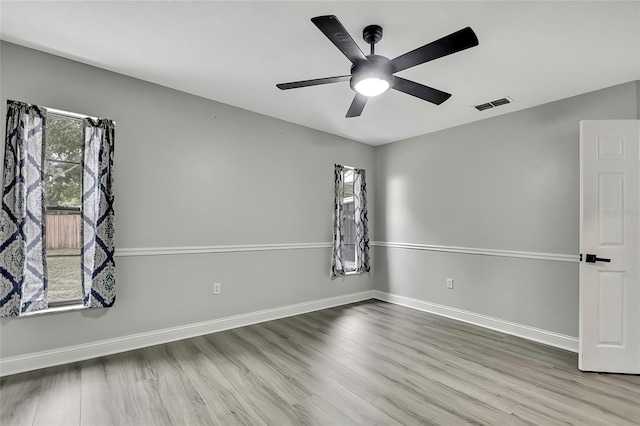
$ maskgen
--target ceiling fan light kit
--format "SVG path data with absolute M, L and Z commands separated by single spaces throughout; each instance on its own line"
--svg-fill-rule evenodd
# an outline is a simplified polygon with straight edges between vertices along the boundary
M 353 90 L 367 97 L 378 96 L 393 86 L 393 78 L 388 58 L 377 55 L 369 55 L 366 61 L 362 61 L 352 66 L 351 71 L 352 76 L 350 81 L 350 85 Z
M 383 93 L 389 89 L 391 85 L 388 79 L 384 76 L 377 77 L 375 76 L 367 76 L 364 78 L 359 78 L 359 79 L 354 76 L 351 81 L 352 88 L 359 93 L 365 96 L 370 97 L 374 97 L 379 95 Z
M 370 54 L 366 56 L 334 15 L 314 17 L 311 20 L 322 33 L 352 62 L 351 75 L 347 75 L 286 83 L 276 85 L 279 89 L 283 90 L 349 81 L 351 88 L 356 94 L 346 116 L 347 118 L 360 116 L 368 98 L 379 95 L 390 89 L 394 89 L 432 103 L 439 105 L 448 99 L 451 94 L 394 75 L 395 73 L 432 60 L 479 45 L 478 40 L 470 26 L 393 59 L 375 54 L 375 45 L 382 38 L 383 30 L 379 25 L 368 25 L 363 31 L 363 38 L 370 46 Z

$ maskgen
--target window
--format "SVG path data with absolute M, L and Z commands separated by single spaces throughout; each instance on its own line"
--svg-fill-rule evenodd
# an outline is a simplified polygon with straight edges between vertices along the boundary
M 44 167 L 44 189 L 46 228 L 46 263 L 48 282 L 48 297 L 49 307 L 82 303 L 81 252 L 81 245 L 82 163 L 83 148 L 82 137 L 82 119 L 55 113 L 47 112 L 47 124 L 45 128 L 44 147 L 45 156 Z
M 105 308 L 115 304 L 115 270 L 113 168 L 115 136 L 115 123 L 111 120 L 81 116 L 16 101 L 8 100 L 7 111 L 0 219 L 0 317 L 17 317 L 39 312 L 84 308 Z
M 336 164 L 334 174 L 335 182 L 334 193 L 334 238 L 332 262 L 332 277 L 356 273 L 366 272 L 370 271 L 369 258 L 369 251 L 366 186 L 364 170 Z
M 354 188 L 354 170 L 345 168 L 343 171 L 343 194 L 342 192 L 343 206 L 342 225 L 344 241 L 343 244 L 343 266 L 345 273 L 351 273 L 356 271 L 356 243 L 355 220 L 355 208 L 353 186 Z

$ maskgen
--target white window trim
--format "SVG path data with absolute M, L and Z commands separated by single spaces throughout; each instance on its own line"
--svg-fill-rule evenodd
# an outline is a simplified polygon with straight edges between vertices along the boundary
M 345 170 L 351 170 L 351 179 L 347 180 L 345 172 L 343 170 L 343 178 L 345 183 L 349 182 L 350 183 L 354 183 L 355 179 L 354 167 L 347 166 L 343 166 Z M 349 197 L 343 197 L 343 204 L 350 204 L 354 203 L 354 196 Z M 344 272 L 345 276 L 350 275 L 358 275 L 362 273 L 361 271 L 354 270 L 352 271 Z M 357 266 L 358 260 L 359 255 L 358 250 L 354 250 L 355 262 Z M 344 269 L 344 264 L 343 267 Z
M 50 307 L 43 309 L 39 310 L 20 314 L 18 317 L 19 318 L 43 315 L 47 314 L 67 312 L 83 310 L 88 308 L 81 302 L 78 304 L 59 306 Z
M 73 311 L 84 309 L 87 309 L 81 298 L 80 300 L 71 300 L 58 302 L 54 302 L 53 306 L 31 312 L 21 314 L 20 317 L 30 316 L 34 316 L 51 313 L 55 313 Z M 82 120 L 85 118 L 91 118 L 95 120 L 98 118 L 67 111 L 45 107 L 47 114 L 51 114 L 73 119 L 78 119 Z M 82 268 L 81 273 L 80 290 L 83 291 L 82 278 Z M 78 212 L 82 213 L 82 206 L 78 208 Z M 48 161 L 51 161 L 45 158 L 45 168 Z M 81 186 L 80 192 L 82 196 L 83 189 Z M 82 252 L 79 256 L 82 263 Z M 81 140 L 81 145 L 85 142 Z M 48 209 L 45 205 L 45 211 Z

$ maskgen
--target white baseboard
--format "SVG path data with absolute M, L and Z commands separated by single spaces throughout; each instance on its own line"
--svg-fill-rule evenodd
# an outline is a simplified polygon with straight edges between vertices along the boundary
M 38 369 L 80 361 L 141 348 L 203 335 L 240 327 L 328 308 L 357 302 L 374 298 L 372 290 L 340 296 L 328 298 L 245 314 L 192 324 L 105 340 L 51 350 L 20 356 L 0 359 L 0 377 Z
M 380 291 L 372 290 L 307 302 L 208 321 L 132 335 L 14 357 L 0 359 L 0 377 L 44 368 L 142 348 L 240 327 L 371 299 L 373 298 L 458 320 L 574 352 L 578 352 L 578 339 L 576 338 L 471 312 Z
M 411 298 L 380 291 L 373 291 L 374 295 L 376 299 L 412 308 L 479 326 L 544 344 L 577 353 L 578 351 L 578 338 L 557 333 L 499 319 L 459 309 Z

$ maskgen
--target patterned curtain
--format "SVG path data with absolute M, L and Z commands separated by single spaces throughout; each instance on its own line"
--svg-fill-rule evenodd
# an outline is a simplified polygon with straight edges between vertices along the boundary
M 367 194 L 365 176 L 365 170 L 361 169 L 354 169 L 354 195 L 355 217 L 356 239 L 356 248 L 357 252 L 356 259 L 356 272 L 370 272 L 369 244 L 368 229 Z
M 15 317 L 21 314 L 47 308 L 47 279 L 45 259 L 45 237 L 43 171 L 44 154 L 43 150 L 46 121 L 46 110 L 37 106 L 14 101 L 8 101 L 6 123 L 6 129 L 2 208 L 0 214 L 0 317 Z
M 89 308 L 100 308 L 113 306 L 115 299 L 115 271 L 114 252 L 115 248 L 114 237 L 115 232 L 114 223 L 113 164 L 115 133 L 115 122 L 104 119 L 93 120 L 86 117 L 84 124 L 83 188 L 82 209 L 83 236 L 82 259 L 84 305 Z
M 344 260 L 344 249 L 343 245 L 344 239 L 343 221 L 344 209 L 343 203 L 344 191 L 344 166 L 335 163 L 334 172 L 334 220 L 333 243 L 333 249 L 331 269 L 331 277 L 345 276 L 343 258 Z

